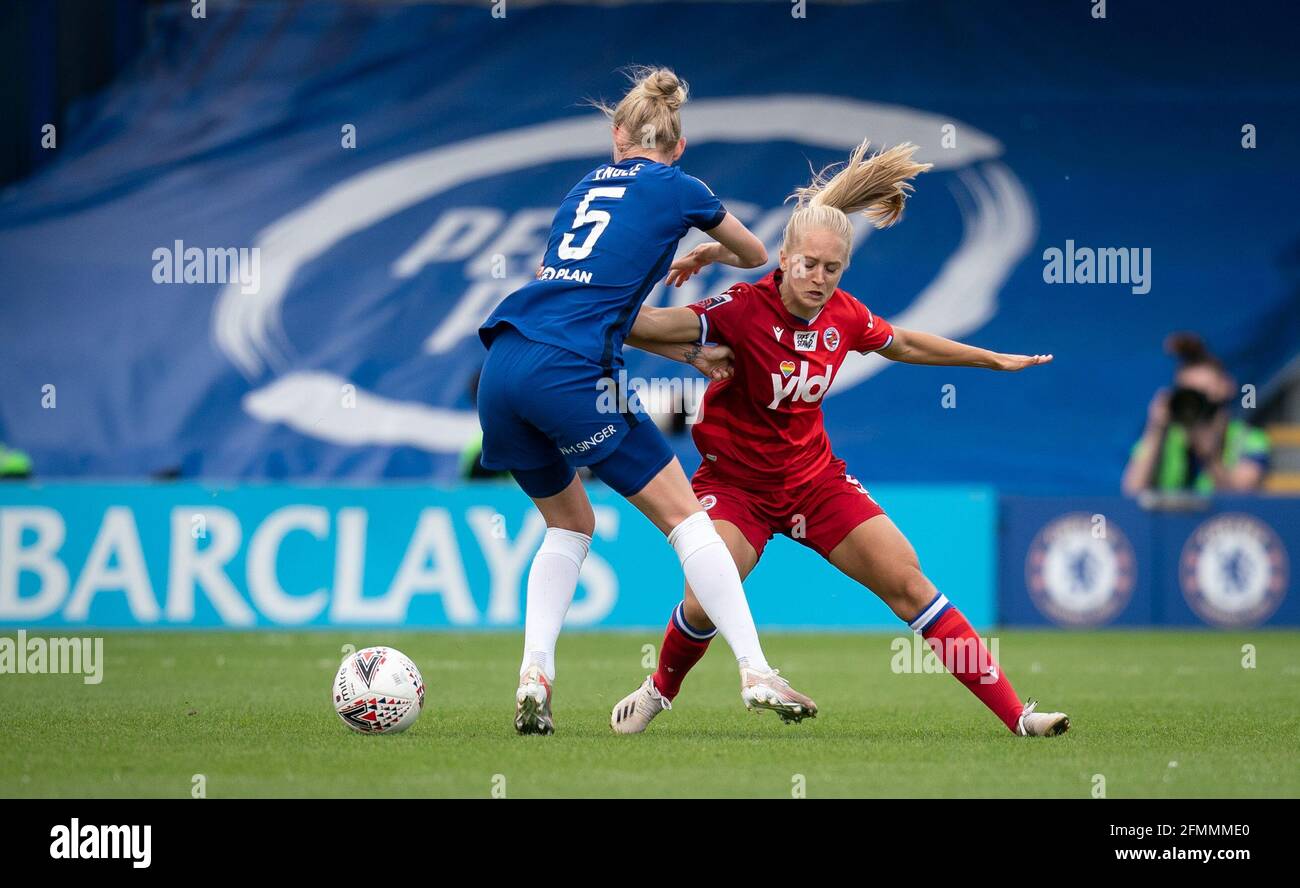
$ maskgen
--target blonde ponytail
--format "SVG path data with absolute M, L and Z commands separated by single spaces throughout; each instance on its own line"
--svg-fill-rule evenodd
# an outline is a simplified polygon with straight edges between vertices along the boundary
M 647 150 L 673 151 L 682 135 L 680 109 L 687 102 L 689 86 L 670 69 L 661 67 L 635 66 L 625 71 L 633 85 L 616 106 L 611 107 L 601 102 L 591 103 L 608 117 L 613 125 L 621 130 L 623 139 L 618 146 L 623 149 L 639 146 Z
M 848 246 L 852 244 L 853 231 L 848 216 L 861 211 L 877 228 L 890 227 L 901 218 L 907 198 L 914 191 L 911 181 L 915 176 L 932 168 L 932 164 L 917 163 L 911 159 L 918 146 L 904 143 L 864 159 L 870 143 L 866 139 L 851 152 L 848 163 L 832 173 L 833 166 L 816 173 L 811 184 L 796 189 L 790 196 L 797 204 L 785 230 L 783 248 L 788 253 L 805 232 L 815 229 L 828 229 L 840 235 Z

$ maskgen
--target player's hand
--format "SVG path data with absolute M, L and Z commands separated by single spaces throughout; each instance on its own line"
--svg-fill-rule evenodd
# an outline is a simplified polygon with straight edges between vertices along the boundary
M 1050 363 L 1053 359 L 1053 355 L 1030 355 L 998 354 L 995 369 L 1002 371 L 1016 372 L 1035 365 Z
M 673 262 L 670 267 L 670 271 L 666 278 L 666 283 L 675 287 L 680 287 L 691 277 L 713 262 L 711 255 L 711 244 L 701 244 Z
M 724 380 L 732 377 L 734 373 L 734 366 L 733 362 L 734 354 L 730 348 L 724 345 L 704 345 L 695 347 L 690 364 L 711 380 L 716 381 Z

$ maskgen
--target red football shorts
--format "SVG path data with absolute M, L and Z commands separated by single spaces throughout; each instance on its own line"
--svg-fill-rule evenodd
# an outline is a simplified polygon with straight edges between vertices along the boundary
M 751 483 L 723 477 L 712 470 L 706 459 L 692 479 L 692 488 L 712 520 L 727 520 L 738 528 L 760 556 L 766 544 L 774 534 L 782 534 L 813 549 L 825 558 L 859 524 L 884 512 L 855 478 L 846 472 L 846 463 L 834 458 L 824 472 L 796 489 L 763 490 Z

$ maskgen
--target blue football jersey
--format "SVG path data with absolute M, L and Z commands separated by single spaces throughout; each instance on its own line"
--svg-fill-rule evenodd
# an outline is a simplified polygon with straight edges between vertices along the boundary
M 622 345 L 641 305 L 655 284 L 666 276 L 680 240 L 692 226 L 706 231 L 721 223 L 727 211 L 705 183 L 673 167 L 638 156 L 599 166 L 588 174 L 568 193 L 555 215 L 540 276 L 506 297 L 479 330 L 486 346 L 503 325 L 509 324 L 529 339 L 561 347 L 607 368 L 622 366 Z

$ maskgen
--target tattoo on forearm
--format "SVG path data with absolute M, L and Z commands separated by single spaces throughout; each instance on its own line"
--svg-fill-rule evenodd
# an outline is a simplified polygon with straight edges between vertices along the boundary
M 683 359 L 684 363 L 693 365 L 700 355 L 702 351 L 702 347 L 699 343 L 687 345 L 685 350 Z

